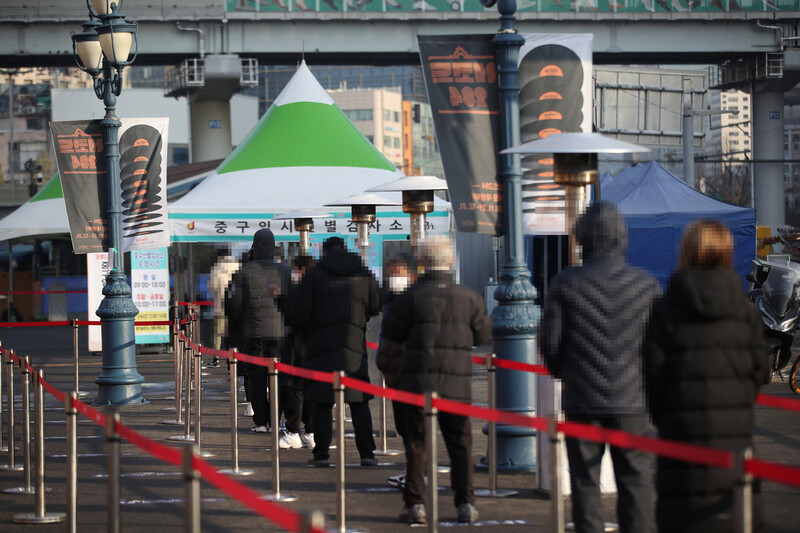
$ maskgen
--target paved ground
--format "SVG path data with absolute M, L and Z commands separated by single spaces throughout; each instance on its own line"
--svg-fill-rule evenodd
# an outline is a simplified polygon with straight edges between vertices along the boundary
M 122 531 L 143 531 L 156 527 L 164 531 L 178 531 L 183 527 L 182 482 L 175 468 L 161 463 L 128 444 L 123 444 L 122 471 Z M 357 466 L 347 467 L 347 525 L 381 532 L 406 531 L 409 526 L 395 522 L 402 505 L 399 491 L 386 486 L 386 477 L 402 469 L 402 456 L 384 457 L 380 466 L 367 468 Z M 508 499 L 478 499 L 481 521 L 471 527 L 481 526 L 487 531 L 549 531 L 549 501 L 535 493 L 535 474 L 500 474 L 499 487 L 518 489 L 520 495 Z M 106 530 L 106 471 L 105 442 L 100 428 L 85 420 L 79 424 L 79 530 L 89 532 Z M 150 404 L 121 410 L 123 422 L 149 437 L 167 443 L 167 436 L 183 433 L 181 428 L 158 423 L 174 415 L 163 409 L 173 404 L 164 398 L 172 394 L 172 354 L 143 354 L 138 357 L 139 370 L 147 380 L 143 390 Z M 30 354 L 34 366 L 46 369 L 49 381 L 64 391 L 71 388 L 71 335 L 70 328 L 0 329 L 0 341 L 22 354 Z M 322 509 L 330 527 L 335 523 L 335 470 L 308 468 L 309 450 L 292 450 L 281 453 L 281 492 L 298 496 L 298 501 L 286 505 L 297 510 Z M 230 428 L 227 370 L 223 367 L 206 370 L 203 410 L 203 448 L 216 454 L 210 461 L 220 468 L 230 467 Z M 756 456 L 800 467 L 800 413 L 757 407 Z M 201 486 L 203 531 L 273 531 L 278 529 L 205 483 Z M 63 409 L 47 394 L 46 427 L 47 485 L 53 489 L 47 496 L 47 511 L 65 511 L 65 431 Z M 266 494 L 271 492 L 271 456 L 269 436 L 249 434 L 250 418 L 240 417 L 240 466 L 256 470 L 255 475 L 239 479 L 253 488 Z M 798 531 L 796 509 L 800 491 L 768 482 L 763 488 L 768 532 L 793 532 Z M 34 511 L 34 496 L 0 494 L 0 532 L 64 530 L 64 525 L 28 526 L 12 524 L 13 514 Z M 93 399 L 97 389 L 92 379 L 99 373 L 100 358 L 86 354 L 85 345 L 81 351 L 81 386 Z M 456 518 L 447 475 L 440 477 L 440 519 L 449 520 Z M 486 449 L 486 438 L 480 431 L 482 423 L 473 423 L 475 464 Z M 22 473 L 0 470 L 0 490 L 22 484 Z M 485 374 L 475 373 L 476 402 L 486 401 Z M 764 392 L 792 398 L 788 385 L 779 383 L 765 387 Z M 356 464 L 358 457 L 351 439 L 347 442 L 347 462 Z M 611 495 L 604 500 L 607 517 L 612 518 L 615 498 Z M 478 470 L 475 487 L 487 487 L 487 475 Z M 389 448 L 402 448 L 398 438 L 389 438 Z M 376 402 L 372 402 L 376 428 L 378 424 Z M 6 463 L 6 454 L 1 453 L 0 464 Z M 443 449 L 439 461 L 447 462 Z M 450 523 L 441 526 L 465 527 Z

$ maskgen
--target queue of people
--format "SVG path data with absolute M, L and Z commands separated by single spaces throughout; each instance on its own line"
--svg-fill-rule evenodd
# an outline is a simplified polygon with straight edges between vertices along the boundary
M 752 445 L 755 398 L 767 372 L 760 320 L 745 298 L 739 278 L 732 270 L 733 241 L 730 232 L 718 222 L 701 219 L 686 230 L 681 247 L 679 268 L 673 275 L 664 295 L 654 277 L 626 262 L 627 233 L 624 221 L 614 206 L 601 202 L 591 205 L 575 225 L 576 240 L 582 246 L 583 264 L 567 268 L 555 277 L 546 296 L 538 335 L 541 355 L 550 373 L 562 382 L 562 408 L 568 420 L 644 435 L 654 425 L 660 437 L 736 451 Z M 269 229 L 261 229 L 254 236 L 251 259 L 232 275 L 225 298 L 227 324 L 228 344 L 255 356 L 278 357 L 288 364 L 325 372 L 344 371 L 349 377 L 369 381 L 366 336 L 367 321 L 383 311 L 377 364 L 389 387 L 415 393 L 436 392 L 443 398 L 472 402 L 472 348 L 490 340 L 492 325 L 481 295 L 453 281 L 453 243 L 445 237 L 429 237 L 416 246 L 416 257 L 395 257 L 388 262 L 389 282 L 383 295 L 374 276 L 338 236 L 324 241 L 320 261 L 298 256 L 291 268 L 275 259 L 275 240 Z M 659 458 L 653 488 L 652 455 L 611 445 L 610 451 L 618 494 L 617 515 L 621 532 L 733 531 L 733 476 L 727 471 Z M 330 384 L 285 376 L 280 383 L 279 403 L 286 420 L 280 448 L 311 448 L 310 466 L 328 468 L 332 428 L 333 389 Z M 395 426 L 405 448 L 406 470 L 387 481 L 403 490 L 399 521 L 415 524 L 428 520 L 424 502 L 426 461 L 424 412 L 420 407 L 392 402 Z M 578 533 L 602 532 L 604 525 L 599 482 L 601 459 L 608 446 L 569 437 L 566 444 L 572 493 L 572 517 Z M 451 464 L 451 483 L 458 522 L 478 520 L 473 491 L 472 435 L 469 417 L 439 413 L 438 422 Z M 370 395 L 347 388 L 345 400 L 350 407 L 361 466 L 376 465 Z M 253 406 L 253 433 L 270 432 L 264 367 L 249 365 L 244 371 L 247 397 Z M 761 531 L 762 523 L 756 496 L 753 531 Z

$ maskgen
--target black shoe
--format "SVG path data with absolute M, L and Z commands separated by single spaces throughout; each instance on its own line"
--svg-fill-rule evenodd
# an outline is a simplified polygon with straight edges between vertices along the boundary
M 376 466 L 378 463 L 377 459 L 373 456 L 374 457 L 365 457 L 361 458 L 360 462 L 361 466 Z
M 318 459 L 314 457 L 313 457 L 308 460 L 308 464 L 311 466 L 316 467 L 327 468 L 331 466 L 329 459 Z
M 423 524 L 427 522 L 425 508 L 423 504 L 414 504 L 404 508 L 398 516 L 399 522 L 414 524 Z
M 219 359 L 218 357 L 214 357 L 211 362 L 207 364 L 207 367 L 213 367 L 215 368 L 220 366 Z

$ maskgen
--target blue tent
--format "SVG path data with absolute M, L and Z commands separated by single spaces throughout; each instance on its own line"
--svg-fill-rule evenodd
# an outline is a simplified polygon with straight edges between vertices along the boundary
M 629 233 L 628 261 L 651 272 L 665 288 L 670 275 L 677 267 L 680 244 L 683 230 L 692 221 L 702 218 L 717 219 L 729 227 L 734 237 L 734 269 L 744 278 L 751 268 L 751 260 L 755 257 L 756 239 L 756 223 L 755 210 L 731 205 L 710 198 L 690 187 L 656 162 L 649 162 L 632 167 L 623 171 L 612 181 L 601 187 L 601 200 L 616 204 L 626 221 Z

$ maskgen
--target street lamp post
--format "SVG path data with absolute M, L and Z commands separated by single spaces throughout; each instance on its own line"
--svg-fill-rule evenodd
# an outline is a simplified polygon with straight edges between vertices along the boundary
M 539 308 L 533 303 L 537 293 L 530 280 L 531 274 L 525 262 L 522 215 L 522 172 L 519 154 L 501 154 L 500 159 L 500 175 L 502 179 L 504 203 L 504 259 L 494 297 L 499 302 L 492 312 L 493 330 L 493 349 L 498 358 L 527 363 L 535 363 L 535 331 L 539 321 Z M 500 99 L 501 149 L 509 148 L 520 144 L 519 79 L 518 56 L 525 39 L 516 31 L 515 22 L 516 0 L 480 0 L 485 7 L 491 7 L 497 2 L 501 25 L 493 40 L 496 52 Z M 497 460 L 499 469 L 532 470 L 536 468 L 535 431 L 511 426 L 499 425 L 497 429 Z M 525 415 L 533 415 L 537 409 L 534 375 L 498 368 L 497 373 L 497 408 Z
M 115 113 L 116 103 L 122 87 L 122 70 L 134 61 L 129 57 L 137 29 L 137 24 L 126 22 L 120 10 L 122 0 L 118 4 L 109 0 L 91 0 L 94 10 L 89 6 L 90 20 L 82 24 L 84 31 L 72 34 L 73 50 L 78 66 L 92 76 L 95 94 L 105 104 L 105 116 L 100 122 L 103 132 L 103 149 L 105 153 L 108 188 L 108 249 L 110 269 L 103 290 L 104 298 L 96 312 L 101 321 L 103 358 L 101 374 L 95 380 L 99 387 L 96 404 L 119 406 L 146 403 L 141 391 L 141 384 L 145 379 L 137 372 L 136 361 L 134 319 L 138 311 L 131 298 L 131 289 L 126 280 L 121 239 L 121 195 L 118 134 L 121 123 Z

